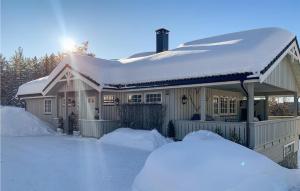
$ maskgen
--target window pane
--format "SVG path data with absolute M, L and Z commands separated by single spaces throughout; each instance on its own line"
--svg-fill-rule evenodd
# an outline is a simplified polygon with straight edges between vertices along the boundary
M 111 104 L 115 102 L 115 98 L 114 95 L 105 95 L 103 98 L 103 103 L 105 103 L 109 104 L 110 103 Z
M 52 110 L 51 105 L 52 107 L 51 102 L 51 100 L 45 100 L 44 105 L 45 103 L 44 108 L 44 112 L 47 113 L 51 113 L 51 108 Z
M 146 94 L 146 103 L 160 103 L 161 101 L 161 94 L 159 93 L 153 94 L 155 93 L 151 94 Z
M 128 98 L 128 102 L 131 103 L 140 103 L 142 100 L 142 95 L 138 94 L 132 94 L 134 95 L 129 95 Z

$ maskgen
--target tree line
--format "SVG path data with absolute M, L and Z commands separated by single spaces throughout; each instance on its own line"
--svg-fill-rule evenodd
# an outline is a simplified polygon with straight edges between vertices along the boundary
M 46 55 L 39 57 L 25 57 L 23 53 L 23 48 L 19 47 L 10 58 L 6 58 L 4 55 L 0 53 L 0 64 L 1 86 L 1 105 L 13 105 L 17 106 L 21 104 L 20 100 L 16 99 L 16 94 L 19 86 L 27 82 L 49 75 L 51 72 L 63 58 L 68 52 Z M 80 45 L 75 47 L 72 53 L 79 54 L 83 54 L 94 57 L 95 55 L 87 52 L 88 48 L 88 42 L 84 42 Z

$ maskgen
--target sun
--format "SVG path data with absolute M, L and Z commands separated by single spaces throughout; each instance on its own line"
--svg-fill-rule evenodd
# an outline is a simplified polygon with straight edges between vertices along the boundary
M 72 38 L 66 37 L 68 38 L 63 38 L 61 42 L 62 47 L 64 51 L 71 52 L 75 50 L 75 42 Z

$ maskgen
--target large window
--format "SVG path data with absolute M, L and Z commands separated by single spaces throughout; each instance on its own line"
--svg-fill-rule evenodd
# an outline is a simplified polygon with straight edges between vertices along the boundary
M 50 99 L 45 99 L 44 102 L 44 113 L 48 114 L 52 113 L 52 100 Z
M 228 112 L 228 98 L 224 97 L 221 97 L 220 100 L 220 113 L 223 114 L 227 114 Z
M 237 103 L 235 98 L 231 98 L 229 101 L 229 108 L 230 114 L 236 114 L 237 110 L 237 104 L 235 103 Z
M 128 103 L 141 103 L 142 101 L 142 95 L 140 94 L 131 94 L 129 95 L 128 96 Z
M 103 101 L 104 105 L 111 105 L 115 103 L 115 96 L 113 95 L 104 95 L 103 97 Z
M 160 93 L 147 93 L 145 96 L 145 102 L 148 103 L 161 103 L 162 99 L 162 94 Z
M 215 115 L 218 115 L 219 113 L 219 97 L 214 97 L 213 100 L 213 110 Z

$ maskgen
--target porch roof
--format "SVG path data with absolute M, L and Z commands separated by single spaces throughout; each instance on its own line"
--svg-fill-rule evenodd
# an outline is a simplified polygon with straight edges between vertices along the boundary
M 136 56 L 118 60 L 107 60 L 81 55 L 72 55 L 66 56 L 62 62 L 56 67 L 48 77 L 41 79 L 37 82 L 36 80 L 25 84 L 20 87 L 17 95 L 37 93 L 41 93 L 46 86 L 68 65 L 85 76 L 98 83 L 103 87 L 120 89 L 131 86 L 136 88 L 141 87 L 162 86 L 183 83 L 203 83 L 220 81 L 230 81 L 232 76 L 247 79 L 260 78 L 289 47 L 293 43 L 297 43 L 295 35 L 283 29 L 277 28 L 262 28 L 217 36 L 193 41 L 185 43 L 174 49 L 159 53 Z M 34 88 L 36 83 L 39 87 L 44 85 L 44 88 Z M 299 46 L 297 50 L 299 57 Z

